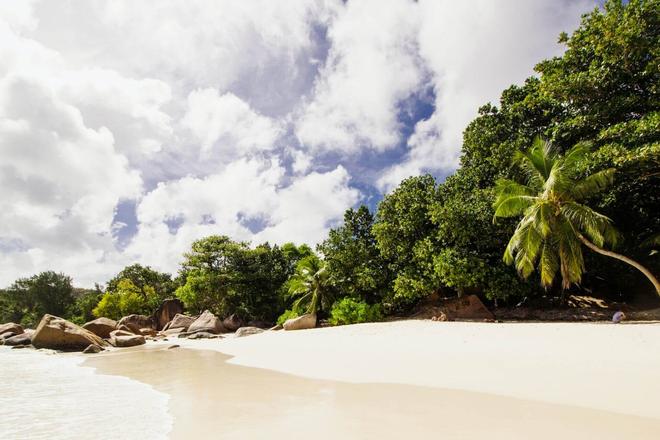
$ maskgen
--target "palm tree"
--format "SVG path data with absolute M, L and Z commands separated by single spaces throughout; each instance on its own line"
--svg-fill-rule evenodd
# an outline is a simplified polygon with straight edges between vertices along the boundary
M 584 199 L 599 192 L 612 182 L 614 169 L 607 169 L 583 178 L 577 176 L 575 164 L 589 152 L 587 144 L 578 144 L 563 155 L 559 154 L 550 142 L 538 138 L 528 151 L 517 153 L 516 161 L 526 174 L 526 184 L 521 184 L 509 179 L 501 179 L 496 184 L 495 218 L 523 216 L 509 242 L 504 253 L 504 262 L 514 265 L 523 278 L 527 278 L 537 266 L 540 272 L 541 284 L 546 288 L 552 285 L 558 270 L 561 274 L 563 289 L 579 283 L 585 268 L 582 252 L 582 244 L 600 254 L 612 257 L 627 263 L 641 271 L 654 285 L 656 291 L 660 296 L 660 283 L 648 269 L 628 257 L 602 248 L 606 245 L 615 246 L 620 237 L 609 218 L 580 203 Z
M 324 305 L 327 307 L 332 304 L 332 297 L 328 273 L 324 264 L 315 254 L 301 259 L 296 266 L 296 270 L 289 282 L 289 298 L 296 298 L 291 309 L 295 310 L 300 310 L 306 306 L 306 313 L 316 313 L 322 310 Z

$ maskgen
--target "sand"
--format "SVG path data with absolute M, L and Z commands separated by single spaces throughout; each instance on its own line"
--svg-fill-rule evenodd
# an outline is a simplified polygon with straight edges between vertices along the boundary
M 271 332 L 242 338 L 205 341 L 171 341 L 128 352 L 120 351 L 95 356 L 86 362 L 102 374 L 125 375 L 170 395 L 170 411 L 174 418 L 173 440 L 211 432 L 219 438 L 252 439 L 281 436 L 289 438 L 414 438 L 430 435 L 442 438 L 602 438 L 656 438 L 660 432 L 660 386 L 655 379 L 660 368 L 660 325 L 439 323 L 428 321 L 406 321 L 288 332 Z M 165 349 L 173 342 L 188 348 Z

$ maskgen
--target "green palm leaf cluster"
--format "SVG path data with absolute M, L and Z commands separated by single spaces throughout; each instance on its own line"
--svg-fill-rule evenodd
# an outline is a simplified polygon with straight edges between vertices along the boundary
M 613 181 L 614 169 L 604 170 L 583 178 L 577 176 L 576 165 L 589 151 L 587 144 L 578 144 L 562 156 L 550 142 L 538 138 L 528 151 L 518 153 L 516 161 L 523 171 L 526 178 L 523 184 L 507 179 L 501 179 L 496 184 L 495 218 L 523 216 L 509 242 L 504 253 L 504 262 L 514 265 L 523 278 L 527 278 L 537 267 L 540 273 L 541 283 L 546 288 L 552 285 L 558 272 L 560 272 L 564 289 L 579 282 L 585 269 L 582 248 L 586 240 L 599 247 L 616 245 L 619 235 L 609 218 L 593 210 L 580 202 L 604 189 Z
M 296 267 L 296 271 L 289 281 L 288 292 L 289 298 L 294 300 L 292 306 L 292 310 L 299 312 L 312 313 L 316 313 L 324 307 L 327 309 L 331 306 L 333 299 L 331 293 L 332 291 L 330 286 L 329 275 L 324 262 L 315 255 L 311 255 L 300 260 Z

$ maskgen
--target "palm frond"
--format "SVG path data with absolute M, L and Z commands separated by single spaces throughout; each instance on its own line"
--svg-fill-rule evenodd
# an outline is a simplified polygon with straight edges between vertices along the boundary
M 533 220 L 529 217 L 525 217 L 519 224 L 511 238 L 505 251 L 504 258 L 505 263 L 510 264 L 514 263 L 517 270 L 523 278 L 526 278 L 533 272 L 536 259 L 543 239 L 533 226 Z
M 574 202 L 567 202 L 561 206 L 561 212 L 565 217 L 569 221 L 576 226 L 578 230 L 586 235 L 592 242 L 601 247 L 606 243 L 615 246 L 619 239 L 619 234 L 614 227 L 610 218 L 593 210 L 587 206 Z
M 534 142 L 529 152 L 529 157 L 539 172 L 547 179 L 554 164 L 557 158 L 557 152 L 550 142 L 541 137 L 537 137 Z
M 569 220 L 563 217 L 558 217 L 558 250 L 562 280 L 562 286 L 567 289 L 572 284 L 576 284 L 580 282 L 584 268 L 584 263 L 582 251 L 582 245 L 578 238 L 577 232 Z
M 575 186 L 571 190 L 572 197 L 576 200 L 580 200 L 596 194 L 612 184 L 614 180 L 615 168 L 609 168 L 611 169 L 602 170 L 576 182 Z
M 495 218 L 500 217 L 506 218 L 507 217 L 514 217 L 524 213 L 526 209 L 533 205 L 537 198 L 532 196 L 527 196 L 520 195 L 516 196 L 510 196 L 501 200 L 496 204 L 494 216 Z
M 533 216 L 534 227 L 544 239 L 548 237 L 552 231 L 552 226 L 554 222 L 554 206 L 546 200 L 542 199 L 538 199 L 537 203 L 535 204 L 534 209 L 529 214 Z
M 559 259 L 556 247 L 553 242 L 546 240 L 542 247 L 538 266 L 541 277 L 541 283 L 545 288 L 552 286 L 556 274 L 559 269 Z
M 530 188 L 526 186 L 509 179 L 499 179 L 496 183 L 495 189 L 496 195 L 496 199 L 493 205 L 495 209 L 494 218 L 501 217 L 510 217 L 522 214 L 534 201 L 534 191 Z

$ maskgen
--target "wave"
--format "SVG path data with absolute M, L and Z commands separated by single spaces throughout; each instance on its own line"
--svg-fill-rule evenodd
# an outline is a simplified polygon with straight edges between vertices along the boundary
M 96 374 L 94 368 L 81 366 L 84 358 L 76 354 L 53 354 L 28 350 L 11 350 L 6 347 L 0 347 L 0 407 L 2 411 L 0 418 L 0 439 L 14 440 L 31 439 L 122 439 L 137 438 L 153 440 L 166 439 L 172 427 L 172 419 L 168 411 L 169 395 L 157 391 L 150 386 L 124 377 Z

